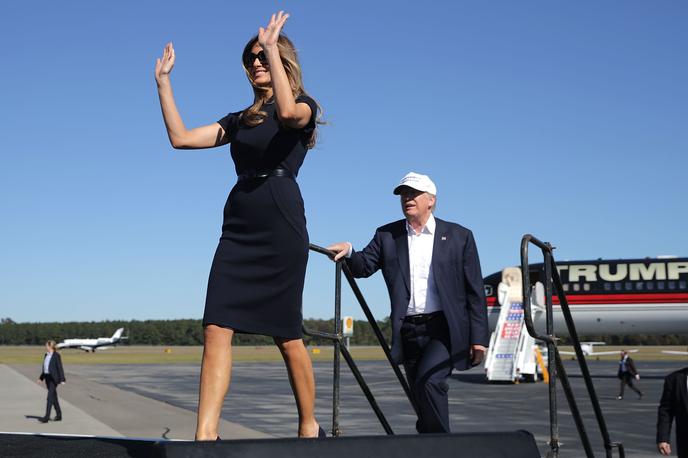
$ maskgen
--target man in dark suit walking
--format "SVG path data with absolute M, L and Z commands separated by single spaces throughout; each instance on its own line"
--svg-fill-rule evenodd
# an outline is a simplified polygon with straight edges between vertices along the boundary
M 624 389 L 627 384 L 631 389 L 637 393 L 641 400 L 643 396 L 643 392 L 634 385 L 634 380 L 637 381 L 641 378 L 636 368 L 633 360 L 627 351 L 623 350 L 620 353 L 619 366 L 617 376 L 620 380 L 620 390 L 617 399 L 622 401 L 624 394 Z
M 381 268 L 390 297 L 392 330 L 391 354 L 396 364 L 403 364 L 413 396 L 419 408 L 419 420 L 416 426 L 419 433 L 449 432 L 448 399 L 448 385 L 446 380 L 452 369 L 465 370 L 481 362 L 489 341 L 487 313 L 482 277 L 477 248 L 471 231 L 457 224 L 433 217 L 436 200 L 436 186 L 428 176 L 411 172 L 406 175 L 394 190 L 394 194 L 400 195 L 402 211 L 406 218 L 378 228 L 371 242 L 360 252 L 354 251 L 349 241 L 330 245 L 337 261 L 344 257 L 354 276 L 367 278 Z
M 670 374 L 666 377 L 658 411 L 657 428 L 657 446 L 660 453 L 667 456 L 671 454 L 670 438 L 672 421 L 676 419 L 676 437 L 677 453 L 679 458 L 688 458 L 688 367 Z
M 51 409 L 54 406 L 56 414 L 54 421 L 62 421 L 62 414 L 57 394 L 57 385 L 66 383 L 66 381 L 60 355 L 56 350 L 56 344 L 54 340 L 50 340 L 45 343 L 46 351 L 43 362 L 41 374 L 38 381 L 44 381 L 48 391 L 46 411 L 45 416 L 39 419 L 40 422 L 45 423 L 49 422 Z

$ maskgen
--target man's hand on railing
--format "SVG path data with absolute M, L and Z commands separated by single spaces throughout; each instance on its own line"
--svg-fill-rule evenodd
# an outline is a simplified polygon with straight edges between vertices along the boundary
M 352 244 L 348 242 L 340 242 L 331 245 L 327 247 L 327 249 L 334 252 L 335 254 L 333 258 L 335 262 L 340 260 L 343 256 L 350 256 L 352 249 Z

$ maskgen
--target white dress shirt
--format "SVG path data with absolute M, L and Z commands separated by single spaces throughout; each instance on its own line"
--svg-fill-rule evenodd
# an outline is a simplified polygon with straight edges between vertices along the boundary
M 426 314 L 441 311 L 441 306 L 435 281 L 431 266 L 436 226 L 436 222 L 432 213 L 424 226 L 418 234 L 408 222 L 406 224 L 409 255 L 410 283 L 410 299 L 407 309 L 407 315 Z
M 49 353 L 46 353 L 43 364 L 43 373 L 45 374 L 49 374 L 49 366 L 53 353 L 51 352 L 47 352 Z

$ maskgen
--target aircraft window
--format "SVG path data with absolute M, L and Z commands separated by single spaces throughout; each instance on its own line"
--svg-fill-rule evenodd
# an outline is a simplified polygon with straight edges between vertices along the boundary
M 688 286 L 686 281 L 681 280 L 680 282 L 679 280 L 679 289 L 687 289 L 687 285 Z
M 563 284 L 562 287 L 563 285 L 563 290 L 566 292 L 570 291 L 569 290 L 569 284 Z
M 646 289 L 649 290 L 653 290 L 654 288 L 654 282 L 650 281 L 649 280 L 646 284 Z
M 586 283 L 583 286 L 584 291 L 590 291 L 590 284 Z
M 633 289 L 633 284 L 630 282 L 626 282 L 625 285 L 625 290 L 629 291 Z
M 492 296 L 493 292 L 493 287 L 490 285 L 484 285 L 484 289 L 486 297 L 487 296 Z
M 622 289 L 622 284 L 619 282 L 615 282 L 614 285 L 614 289 L 617 291 L 621 291 Z
M 611 291 L 612 287 L 610 283 L 606 282 L 604 284 L 604 290 L 607 291 Z
M 658 281 L 657 284 L 657 289 L 662 290 L 665 288 L 664 282 L 662 281 Z
M 580 289 L 580 284 L 576 283 L 574 283 L 573 286 L 573 291 L 579 291 Z
M 636 282 L 636 290 L 643 290 L 644 284 L 642 281 L 638 281 L 640 282 Z
M 668 289 L 673 290 L 674 290 L 676 286 L 676 282 L 672 281 L 669 281 L 668 284 Z

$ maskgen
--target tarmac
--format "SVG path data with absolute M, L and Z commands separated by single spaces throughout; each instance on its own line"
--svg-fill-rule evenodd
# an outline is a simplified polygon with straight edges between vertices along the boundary
M 36 419 L 44 414 L 46 390 L 36 382 L 39 368 L 32 366 L 0 366 L 0 432 L 56 433 L 160 439 L 193 439 L 199 365 L 73 365 L 65 368 L 67 383 L 58 389 L 64 421 L 41 424 Z M 450 379 L 450 421 L 453 432 L 475 432 L 527 430 L 533 433 L 544 457 L 548 449 L 549 431 L 548 392 L 545 383 L 486 384 L 482 369 L 476 368 L 466 372 L 454 373 Z M 232 377 L 232 385 L 223 407 L 220 434 L 223 439 L 289 437 L 296 436 L 297 414 L 283 363 L 235 363 Z M 623 442 L 627 458 L 656 457 L 655 442 L 656 413 L 665 375 L 688 364 L 681 361 L 636 362 L 642 378 L 639 384 L 645 395 L 642 399 L 628 389 L 624 400 L 616 400 L 619 387 L 615 361 L 588 361 L 611 440 Z M 414 434 L 415 416 L 388 364 L 380 361 L 362 361 L 358 366 L 396 434 Z M 343 362 L 339 426 L 344 436 L 385 434 L 349 370 Z M 576 361 L 564 361 L 596 455 L 604 456 L 601 438 Z M 329 432 L 332 428 L 332 363 L 314 363 L 317 386 L 316 414 L 322 426 Z M 579 457 L 584 455 L 563 391 L 558 388 L 558 404 L 561 457 Z
M 92 379 L 81 377 L 73 370 L 66 369 L 67 383 L 58 387 L 58 394 L 63 420 L 58 422 L 39 423 L 38 419 L 44 415 L 47 395 L 44 385 L 37 382 L 39 368 L 32 366 L 14 366 L 0 365 L 0 403 L 3 407 L 0 417 L 0 432 L 21 432 L 51 434 L 67 434 L 139 438 L 193 440 L 196 418 L 195 410 L 189 410 L 118 388 L 108 383 L 113 381 L 107 371 L 101 372 Z M 253 438 L 266 438 L 271 436 L 233 422 L 222 420 L 220 426 L 224 439 Z M 94 369 L 105 368 L 101 366 L 83 366 Z M 126 366 L 130 370 L 136 372 L 136 366 Z M 164 372 L 164 366 L 158 367 Z

